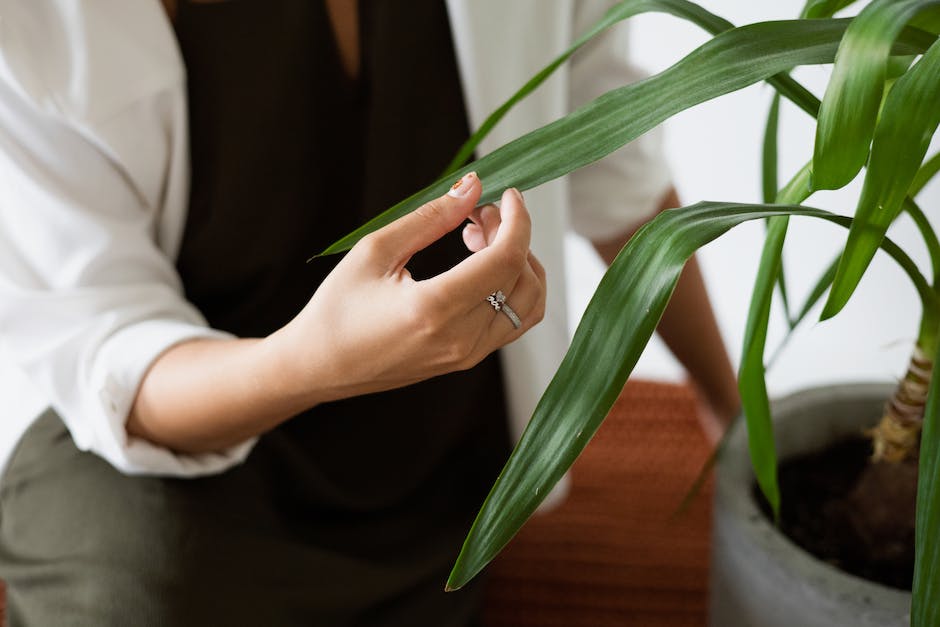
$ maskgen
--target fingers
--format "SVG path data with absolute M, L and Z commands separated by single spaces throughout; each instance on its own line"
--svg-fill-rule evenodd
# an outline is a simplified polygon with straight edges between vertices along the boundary
M 531 255 L 512 292 L 507 294 L 501 310 L 497 312 L 486 299 L 466 317 L 481 331 L 465 366 L 469 367 L 477 363 L 494 350 L 514 341 L 542 320 L 545 311 L 546 297 L 544 273 L 539 262 Z M 506 310 L 507 306 L 515 313 L 521 324 L 517 328 Z
M 462 234 L 464 243 L 471 252 L 478 252 L 486 246 L 486 241 L 482 229 L 476 223 L 470 223 L 465 226 Z
M 459 226 L 467 218 L 479 199 L 482 192 L 482 186 L 475 172 L 470 172 L 456 182 L 448 193 L 426 204 L 368 236 L 372 246 L 378 250 L 378 256 L 386 261 L 390 269 L 401 268 L 417 252 L 428 246 Z
M 476 209 L 470 214 L 471 223 L 467 224 L 463 232 L 464 241 L 471 252 L 478 252 L 491 243 L 494 239 L 501 220 L 498 207 L 490 204 Z
M 528 261 L 531 230 L 531 223 L 521 195 L 517 190 L 511 189 L 503 193 L 500 210 L 484 207 L 479 211 L 480 235 L 471 230 L 470 244 L 480 244 L 480 237 L 489 244 L 450 270 L 428 281 L 429 286 L 453 297 L 460 298 L 473 307 L 491 293 L 500 290 L 507 294 L 511 292 L 518 278 Z
M 493 322 L 494 339 L 499 339 L 504 343 L 515 339 L 541 320 L 544 312 L 545 300 L 546 293 L 543 286 L 528 267 L 521 277 L 512 293 L 506 297 L 504 307 L 508 305 L 519 319 L 520 326 L 516 327 L 510 317 L 505 311 L 500 311 Z
M 543 266 L 530 250 L 528 257 L 529 265 L 532 269 L 544 291 L 547 287 L 546 272 Z

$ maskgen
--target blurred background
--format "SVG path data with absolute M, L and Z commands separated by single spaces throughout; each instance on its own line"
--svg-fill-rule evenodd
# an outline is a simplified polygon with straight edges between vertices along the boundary
M 775 397 L 800 388 L 841 381 L 893 381 L 903 375 L 917 331 L 919 303 L 911 283 L 888 256 L 880 253 L 844 312 L 827 322 L 817 322 L 822 303 L 796 331 L 768 375 L 769 392 Z M 703 200 L 760 202 L 761 143 L 773 89 L 762 83 L 680 113 L 665 124 L 667 149 L 676 185 L 684 205 Z M 750 295 L 763 242 L 763 223 L 751 222 L 738 227 L 700 251 L 699 257 L 722 333 L 735 366 L 739 363 Z M 806 218 L 793 218 L 790 224 L 784 259 L 791 309 L 798 310 L 845 238 L 845 229 Z M 660 72 L 709 38 L 692 24 L 671 16 L 648 14 L 630 19 L 634 62 L 650 72 Z M 812 156 L 814 127 L 810 117 L 784 99 L 781 109 L 779 179 L 782 185 Z M 568 284 L 572 294 L 570 320 L 576 324 L 603 271 L 591 248 L 573 235 L 566 244 L 570 258 Z M 738 25 L 762 20 L 789 19 L 799 15 L 803 1 L 701 0 L 700 5 Z M 640 360 L 633 377 L 681 381 L 685 374 L 657 337 Z M 912 256 L 930 281 L 927 251 L 913 223 L 904 215 L 888 234 Z M 842 191 L 815 194 L 806 204 L 851 216 L 863 181 L 861 176 Z M 797 69 L 793 76 L 821 98 L 830 67 L 816 66 Z M 936 179 L 919 195 L 919 204 L 935 225 L 940 217 L 940 182 Z M 773 310 L 767 346 L 770 354 L 783 339 L 787 328 L 779 301 Z M 940 149 L 936 136 L 928 156 Z

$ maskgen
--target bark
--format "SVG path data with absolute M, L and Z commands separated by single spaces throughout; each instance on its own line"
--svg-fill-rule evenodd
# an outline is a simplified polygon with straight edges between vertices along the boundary
M 898 462 L 910 459 L 917 459 L 919 448 L 920 435 L 926 403 L 930 379 L 933 369 L 933 362 L 920 347 L 915 347 L 907 372 L 900 381 L 893 395 L 886 405 L 883 416 L 877 425 L 867 432 L 873 443 L 873 461 Z

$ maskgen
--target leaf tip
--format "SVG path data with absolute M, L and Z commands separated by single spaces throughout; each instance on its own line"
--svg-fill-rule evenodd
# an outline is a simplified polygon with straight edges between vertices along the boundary
M 456 565 L 454 569 L 451 573 L 444 587 L 444 592 L 453 592 L 461 589 L 466 582 L 464 581 L 460 581 L 457 573 L 457 569 Z
M 820 315 L 819 321 L 824 322 L 832 318 L 842 310 L 845 304 L 844 300 L 837 297 L 835 299 L 830 293 L 830 296 L 827 300 Z

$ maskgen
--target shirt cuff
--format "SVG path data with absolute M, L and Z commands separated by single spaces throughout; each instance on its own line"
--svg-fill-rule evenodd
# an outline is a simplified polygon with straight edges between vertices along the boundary
M 232 335 L 196 324 L 177 320 L 146 320 L 126 327 L 110 336 L 100 347 L 95 359 L 90 378 L 95 392 L 87 397 L 84 420 L 79 424 L 68 424 L 78 448 L 97 453 L 125 474 L 192 477 L 219 473 L 243 461 L 249 454 L 258 438 L 253 438 L 232 447 L 211 453 L 182 454 L 126 433 L 126 421 L 143 378 L 155 360 L 174 345 L 193 339 L 231 339 Z

